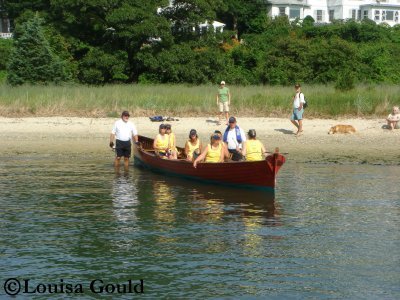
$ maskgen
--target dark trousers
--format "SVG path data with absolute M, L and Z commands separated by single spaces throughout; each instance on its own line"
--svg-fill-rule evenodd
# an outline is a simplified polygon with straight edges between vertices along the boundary
M 243 159 L 243 155 L 235 149 L 228 149 L 229 153 L 232 153 L 232 158 L 230 158 L 234 161 L 239 161 Z

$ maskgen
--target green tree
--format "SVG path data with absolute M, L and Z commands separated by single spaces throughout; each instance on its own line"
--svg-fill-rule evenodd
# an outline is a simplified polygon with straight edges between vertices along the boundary
M 34 18 L 23 24 L 20 35 L 15 38 L 14 45 L 10 58 L 8 69 L 8 75 L 7 80 L 12 85 L 18 85 L 26 83 L 35 84 L 59 83 L 68 80 L 69 77 L 65 70 L 64 65 L 60 58 L 55 54 L 53 52 L 44 34 L 42 26 L 42 20 L 36 15 Z
M 71 50 L 75 59 L 87 61 L 83 65 L 87 64 L 88 59 L 95 48 L 109 58 L 96 62 L 96 72 L 107 70 L 111 55 L 121 65 L 126 65 L 123 69 L 124 74 L 120 74 L 119 79 L 124 78 L 128 81 L 136 81 L 142 71 L 139 67 L 137 57 L 141 50 L 151 44 L 158 48 L 169 44 L 172 40 L 171 35 L 170 24 L 161 14 L 157 13 L 158 8 L 168 5 L 168 0 L 154 0 L 150 1 L 134 0 L 116 0 L 112 1 L 106 0 L 51 0 L 51 18 L 60 32 L 67 37 L 72 46 Z M 105 79 L 103 83 L 114 82 L 115 76 L 111 76 L 105 72 L 99 78 Z M 80 78 L 86 72 L 79 70 Z M 120 55 L 120 51 L 124 51 L 126 55 Z M 123 58 L 125 61 L 118 61 Z M 104 62 L 103 66 L 99 65 Z
M 223 22 L 227 24 L 226 28 L 235 31 L 240 38 L 242 34 L 251 33 L 261 33 L 265 28 L 267 21 L 267 5 L 266 1 L 262 0 L 255 0 L 251 1 L 243 0 L 225 0 L 221 6 L 217 10 L 217 15 L 221 20 Z
M 161 14 L 167 18 L 170 21 L 176 32 L 185 32 L 189 33 L 192 32 L 192 28 L 197 26 L 202 23 L 209 21 L 209 22 L 214 20 L 216 16 L 216 12 L 217 8 L 223 5 L 223 0 L 174 0 L 170 2 L 171 5 L 164 7 Z
M 13 42 L 12 39 L 0 39 L 0 70 L 6 70 L 8 62 L 12 49 Z

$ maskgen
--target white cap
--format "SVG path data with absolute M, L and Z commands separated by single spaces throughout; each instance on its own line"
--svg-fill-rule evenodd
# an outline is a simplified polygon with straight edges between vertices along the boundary
M 224 85 L 225 83 L 225 81 L 221 81 L 221 83 L 219 84 Z

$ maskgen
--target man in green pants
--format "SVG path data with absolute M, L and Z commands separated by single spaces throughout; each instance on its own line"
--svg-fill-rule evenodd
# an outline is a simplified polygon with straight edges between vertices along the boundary
M 221 119 L 223 118 L 223 114 L 225 113 L 226 125 L 228 124 L 229 116 L 229 107 L 231 99 L 231 95 L 229 90 L 230 89 L 225 86 L 225 81 L 221 81 L 220 86 L 217 93 L 217 104 L 219 107 L 219 112 L 220 112 L 218 124 L 219 126 L 221 123 Z

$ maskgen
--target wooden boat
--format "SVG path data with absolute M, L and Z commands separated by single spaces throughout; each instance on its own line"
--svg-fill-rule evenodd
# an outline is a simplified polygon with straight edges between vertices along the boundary
M 186 160 L 184 156 L 184 148 L 177 147 L 180 154 L 177 160 L 164 159 L 158 156 L 153 149 L 153 139 L 139 135 L 140 146 L 134 146 L 134 161 L 135 165 L 144 167 L 159 172 L 191 179 L 240 187 L 248 187 L 262 189 L 274 189 L 276 184 L 276 176 L 280 168 L 285 163 L 285 158 L 282 154 L 277 153 L 267 156 L 265 160 L 249 162 L 243 161 L 239 162 L 233 161 L 218 163 L 198 163 L 195 169 L 192 163 Z

